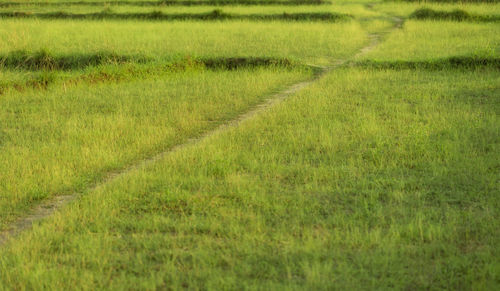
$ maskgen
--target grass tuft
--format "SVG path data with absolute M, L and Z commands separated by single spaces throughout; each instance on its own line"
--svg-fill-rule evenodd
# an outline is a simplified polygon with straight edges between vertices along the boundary
M 290 60 L 286 59 L 270 58 L 258 58 L 254 57 L 246 58 L 236 57 L 238 58 L 220 58 L 202 59 L 201 61 L 207 68 L 218 69 L 233 70 L 246 67 L 266 67 L 271 66 L 286 67 L 290 67 L 294 64 Z

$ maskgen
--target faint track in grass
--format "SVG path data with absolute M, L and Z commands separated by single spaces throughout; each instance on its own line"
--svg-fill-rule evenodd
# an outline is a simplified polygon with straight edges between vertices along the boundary
M 255 106 L 248 111 L 241 114 L 234 119 L 225 122 L 214 129 L 207 131 L 198 137 L 190 138 L 185 142 L 169 148 L 149 158 L 141 160 L 133 164 L 119 170 L 108 172 L 104 178 L 92 184 L 84 190 L 67 195 L 58 195 L 47 199 L 29 211 L 29 213 L 10 224 L 4 230 L 0 232 L 0 246 L 4 245 L 11 239 L 32 228 L 35 223 L 44 219 L 50 216 L 82 195 L 97 189 L 133 171 L 147 166 L 161 159 L 167 155 L 178 151 L 189 146 L 197 144 L 206 139 L 219 133 L 238 126 L 242 123 L 269 109 L 294 94 L 315 83 L 331 71 L 348 64 L 350 60 L 363 56 L 375 48 L 380 42 L 383 33 L 374 33 L 369 35 L 369 43 L 363 47 L 352 57 L 336 61 L 327 66 L 321 67 L 313 66 L 316 70 L 315 74 L 308 80 L 292 84 L 287 88 L 277 93 L 270 95 L 261 103 Z M 403 20 L 394 18 L 394 29 L 400 28 Z

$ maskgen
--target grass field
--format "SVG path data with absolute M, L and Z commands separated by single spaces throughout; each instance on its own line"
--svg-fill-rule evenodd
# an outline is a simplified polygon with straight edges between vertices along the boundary
M 0 6 L 0 58 L 0 290 L 244 290 L 362 290 L 385 289 L 412 290 L 430 289 L 495 290 L 500 287 L 500 24 L 500 4 L 380 1 L 342 1 L 330 3 L 279 1 L 184 1 L 159 4 L 154 1 L 49 1 L 15 1 Z M 91 14 L 198 15 L 216 10 L 232 15 L 300 15 L 299 19 L 283 18 L 116 19 L 77 19 L 65 16 Z M 350 17 L 332 22 L 310 16 L 336 12 Z M 432 10 L 433 19 L 418 19 L 411 15 L 423 8 Z M 457 9 L 474 16 L 464 21 L 446 16 Z M 49 202 L 71 196 L 66 204 Z
M 363 57 L 366 59 L 388 61 L 394 60 L 417 61 L 415 60 L 423 61 L 443 58 L 457 56 L 461 57 L 465 56 L 498 57 L 500 42 L 500 37 L 497 33 L 499 26 L 497 23 L 469 23 L 445 21 L 420 21 L 410 20 L 404 23 L 404 28 L 391 34 L 386 41 L 378 46 L 371 52 Z M 464 42 L 464 39 L 470 40 L 470 42 Z
M 363 44 L 367 38 L 359 23 L 354 22 L 338 23 L 305 23 L 233 21 L 229 22 L 176 21 L 171 23 L 140 21 L 101 21 L 79 21 L 71 22 L 60 20 L 49 21 L 41 20 L 8 19 L 2 21 L 0 28 L 0 54 L 5 55 L 13 51 L 23 50 L 30 52 L 45 50 L 57 55 L 85 54 L 103 52 L 109 52 L 119 55 L 141 56 L 167 62 L 189 57 L 283 57 L 293 60 L 299 60 L 305 63 L 324 63 L 337 58 L 345 58 Z

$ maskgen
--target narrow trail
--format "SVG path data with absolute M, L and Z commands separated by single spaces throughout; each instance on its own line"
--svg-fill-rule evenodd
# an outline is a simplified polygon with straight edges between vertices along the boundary
M 360 57 L 366 54 L 375 48 L 380 42 L 383 33 L 374 33 L 369 35 L 369 43 L 363 47 L 352 57 L 336 61 L 329 65 L 324 67 L 315 67 L 319 70 L 309 80 L 298 82 L 279 92 L 271 95 L 264 101 L 232 120 L 226 122 L 214 129 L 206 132 L 200 136 L 189 139 L 185 142 L 169 148 L 147 159 L 140 160 L 134 164 L 120 170 L 109 172 L 106 174 L 105 178 L 93 184 L 81 191 L 66 195 L 59 195 L 45 200 L 35 207 L 25 216 L 21 217 L 6 227 L 6 229 L 0 232 L 0 247 L 5 245 L 9 241 L 24 232 L 31 229 L 35 223 L 44 219 L 50 216 L 82 195 L 97 189 L 125 175 L 134 170 L 145 167 L 161 159 L 165 156 L 201 142 L 206 139 L 219 133 L 238 126 L 242 123 L 269 109 L 294 94 L 315 83 L 327 75 L 327 73 L 339 67 L 346 65 L 350 61 Z M 393 29 L 401 28 L 402 19 L 393 19 L 395 24 Z

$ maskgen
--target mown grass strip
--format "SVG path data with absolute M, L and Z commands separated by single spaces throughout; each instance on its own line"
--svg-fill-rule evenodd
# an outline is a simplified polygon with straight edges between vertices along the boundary
M 219 0 L 212 1 L 209 0 L 205 1 L 114 1 L 110 2 L 102 1 L 86 2 L 88 1 L 70 2 L 8 2 L 0 3 L 0 7 L 31 6 L 70 6 L 74 5 L 83 6 L 252 6 L 256 5 L 261 6 L 291 6 L 314 5 L 322 5 L 331 4 L 331 1 L 317 0 L 294 0 L 290 1 L 270 0 L 255 1 L 249 0 L 237 0 L 223 1 L 225 0 L 217 1 Z
M 50 19 L 104 20 L 152 20 L 163 21 L 186 20 L 215 21 L 213 20 L 247 20 L 270 21 L 276 20 L 293 21 L 321 21 L 332 22 L 346 20 L 353 16 L 346 14 L 326 12 L 294 13 L 270 14 L 234 14 L 226 13 L 219 9 L 205 13 L 187 13 L 169 14 L 159 11 L 155 11 L 148 13 L 111 13 L 106 10 L 98 13 L 81 13 L 83 14 L 64 12 L 36 13 L 24 12 L 6 12 L 0 13 L 0 18 L 27 18 Z
M 461 56 L 453 56 L 453 57 L 424 61 L 405 61 L 401 60 L 395 61 L 381 61 L 371 60 L 361 61 L 354 64 L 356 66 L 368 68 L 383 69 L 394 69 L 398 70 L 405 69 L 414 69 L 437 70 L 459 69 L 470 70 L 485 68 L 500 70 L 500 58 L 498 57 Z
M 461 9 L 455 9 L 451 11 L 441 11 L 428 8 L 422 8 L 413 12 L 409 17 L 410 19 L 425 20 L 438 20 L 459 21 L 482 22 L 496 22 L 500 21 L 500 15 L 475 15 Z

